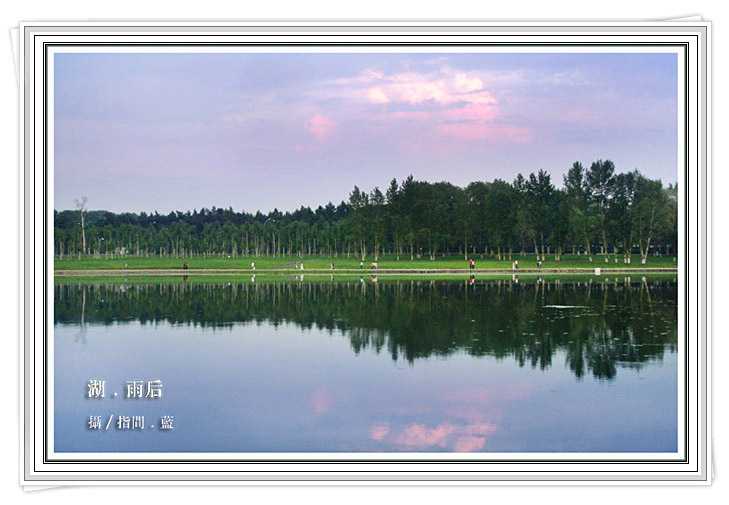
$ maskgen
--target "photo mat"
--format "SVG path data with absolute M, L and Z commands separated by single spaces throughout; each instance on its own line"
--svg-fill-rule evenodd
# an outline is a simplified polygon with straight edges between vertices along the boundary
M 163 468 L 170 461 L 194 468 L 205 462 L 242 470 L 264 462 L 280 468 L 303 469 L 316 462 L 319 468 L 340 468 L 343 463 L 354 469 L 379 468 L 410 472 L 425 466 L 433 471 L 476 471 L 486 480 L 492 471 L 501 479 L 506 475 L 499 468 L 545 469 L 557 462 L 566 474 L 590 464 L 606 474 L 626 462 L 654 477 L 653 469 L 679 465 L 699 467 L 697 457 L 700 446 L 695 415 L 689 409 L 700 404 L 696 391 L 700 363 L 689 360 L 704 355 L 706 348 L 689 322 L 697 319 L 695 287 L 703 280 L 692 272 L 702 264 L 697 249 L 698 230 L 690 225 L 690 217 L 701 219 L 701 213 L 688 204 L 697 198 L 689 190 L 700 190 L 702 163 L 689 116 L 699 112 L 692 102 L 689 72 L 700 63 L 693 60 L 689 42 L 659 42 L 659 35 L 647 43 L 615 43 L 605 34 L 599 43 L 567 42 L 568 36 L 541 35 L 540 43 L 514 43 L 514 38 L 494 34 L 464 35 L 455 32 L 435 35 L 428 41 L 413 35 L 304 35 L 294 44 L 287 41 L 272 45 L 270 35 L 240 35 L 238 41 L 175 44 L 137 44 L 132 50 L 122 34 L 114 43 L 103 42 L 44 44 L 45 59 L 38 63 L 47 82 L 38 86 L 45 91 L 45 146 L 38 146 L 47 160 L 41 171 L 45 180 L 40 216 L 44 218 L 42 231 L 46 248 L 40 252 L 45 271 L 43 287 L 54 298 L 44 298 L 46 334 L 40 339 L 45 372 L 38 370 L 46 384 L 41 399 L 43 435 L 40 446 L 43 465 L 91 465 L 97 461 L 119 466 L 121 476 L 129 465 L 144 461 Z M 493 151 L 497 145 L 516 144 L 528 160 L 529 150 L 543 132 L 512 121 L 518 115 L 509 109 L 509 101 L 480 74 L 458 68 L 458 58 L 500 58 L 512 61 L 535 58 L 525 64 L 572 58 L 596 62 L 607 53 L 611 69 L 618 69 L 620 57 L 653 59 L 669 54 L 675 59 L 673 105 L 668 107 L 669 131 L 674 133 L 673 157 L 676 177 L 676 240 L 655 253 L 656 261 L 641 250 L 635 261 L 660 262 L 659 269 L 646 276 L 626 262 L 633 261 L 633 253 L 594 245 L 586 247 L 574 243 L 562 250 L 552 242 L 536 241 L 538 224 L 534 224 L 533 247 L 523 237 L 506 252 L 507 239 L 496 248 L 497 238 L 479 242 L 477 215 L 472 234 L 464 224 L 463 242 L 438 244 L 412 231 L 397 238 L 383 238 L 384 245 L 369 231 L 380 224 L 368 214 L 371 200 L 377 196 L 372 186 L 386 187 L 390 177 L 362 181 L 367 197 L 359 209 L 355 192 L 334 196 L 354 210 L 342 221 L 351 227 L 343 236 L 351 246 L 316 246 L 312 255 L 310 243 L 286 244 L 285 216 L 294 214 L 297 208 L 283 209 L 282 217 L 268 215 L 262 222 L 266 238 L 265 245 L 255 244 L 255 228 L 250 229 L 249 243 L 194 247 L 169 246 L 168 250 L 151 253 L 172 263 L 161 265 L 164 282 L 145 266 L 128 268 L 130 263 L 150 255 L 124 246 L 102 244 L 102 239 L 113 240 L 110 228 L 88 239 L 98 244 L 87 248 L 84 223 L 81 238 L 82 245 L 70 245 L 74 239 L 55 240 L 68 230 L 55 226 L 52 235 L 47 235 L 52 223 L 59 223 L 55 211 L 71 208 L 70 199 L 82 186 L 74 186 L 74 175 L 69 160 L 84 166 L 82 158 L 74 158 L 74 151 L 100 159 L 109 146 L 95 146 L 90 129 L 60 132 L 56 128 L 79 110 L 78 104 L 62 102 L 70 95 L 58 91 L 63 79 L 83 76 L 79 66 L 86 57 L 95 73 L 118 71 L 126 58 L 130 69 L 138 66 L 128 61 L 145 61 L 147 74 L 160 76 L 158 63 L 191 56 L 197 66 L 207 59 L 245 57 L 257 63 L 245 68 L 266 72 L 266 62 L 284 75 L 294 67 L 290 62 L 309 61 L 312 68 L 337 68 L 336 62 L 357 62 L 362 71 L 321 80 L 337 89 L 315 103 L 329 105 L 328 113 L 305 110 L 298 123 L 301 131 L 285 130 L 281 138 L 291 139 L 291 146 L 266 145 L 249 130 L 235 146 L 247 154 L 284 149 L 285 155 L 271 156 L 273 165 L 301 154 L 301 163 L 311 165 L 311 157 L 336 141 L 359 154 L 379 144 L 389 157 L 403 146 L 422 150 L 415 159 L 421 161 L 439 150 L 447 150 L 447 155 L 418 171 L 418 178 L 410 179 L 401 171 L 396 196 L 411 179 L 421 200 L 437 189 L 438 173 L 455 179 L 454 187 L 467 188 L 472 181 L 500 179 L 509 175 L 464 169 L 442 173 L 443 160 L 456 160 L 468 168 L 470 154 L 484 147 Z M 578 317 L 589 321 L 584 331 L 591 333 L 609 326 L 610 336 L 622 333 L 640 341 L 610 352 L 621 353 L 605 363 L 605 341 L 598 353 L 578 360 L 568 354 L 575 340 L 554 338 L 558 329 L 570 331 Z M 250 187 L 253 193 L 274 193 L 272 201 L 285 201 L 306 178 L 285 171 L 279 181 L 270 167 L 262 172 L 240 170 L 240 189 Z M 272 314 L 240 311 L 238 305 L 242 300 L 256 304 L 305 304 L 308 310 L 324 310 L 324 317 L 346 319 L 335 330 L 316 320 L 320 335 L 311 335 L 311 324 L 294 311 Z M 650 445 L 644 436 L 632 441 L 617 429 L 611 444 L 608 432 L 620 416 L 610 409 L 609 399 L 633 412 L 646 414 L 644 419 L 623 415 L 623 420 L 631 425 L 665 423 L 667 434 Z M 581 438 L 564 418 L 555 418 L 548 429 L 541 416 L 559 406 L 543 404 L 556 396 L 576 410 L 564 414 L 591 411 L 593 426 L 598 419 L 605 422 Z M 332 180 L 343 170 L 314 168 L 300 171 L 314 180 L 301 194 L 355 186 L 354 177 L 363 177 L 353 168 L 343 185 Z M 128 293 L 136 293 L 137 301 L 147 308 L 174 300 L 182 305 L 152 319 L 154 336 L 145 333 L 151 328 L 141 321 L 139 307 L 126 315 L 114 312 L 134 298 Z M 174 397 L 175 382 L 185 384 L 194 401 L 177 392 L 178 403 L 167 403 L 185 416 L 176 415 L 176 431 L 152 433 L 149 427 L 162 422 L 160 411 L 169 396 Z M 336 92 L 343 95 L 346 104 L 353 93 L 369 107 L 380 108 L 368 119 L 364 106 L 351 117 L 337 116 Z M 109 395 L 118 395 L 125 410 L 136 410 L 130 417 L 112 413 L 107 398 L 95 376 L 111 375 Z M 125 271 L 108 268 L 104 279 L 89 279 L 89 272 L 77 272 L 84 255 L 91 261 L 104 261 Z M 189 362 L 184 356 L 204 356 L 207 352 L 207 369 L 198 362 L 197 377 L 211 377 L 206 389 L 186 375 Z M 177 372 L 169 368 L 164 381 L 154 369 L 172 346 L 178 348 Z M 645 310 L 652 318 L 650 331 L 641 336 L 639 324 L 615 327 L 615 322 L 627 319 L 639 321 Z M 415 335 L 400 332 L 403 320 L 432 318 L 435 329 L 410 325 Z M 95 399 L 105 403 L 103 422 L 93 429 L 89 407 Z M 500 350 L 504 340 L 483 338 L 500 331 L 520 334 L 523 339 Z M 562 375 L 540 392 L 530 391 L 534 381 L 563 369 Z M 562 256 L 595 264 L 575 264 L 569 272 L 559 272 L 553 261 Z M 434 56 L 442 59 L 438 76 L 434 70 L 418 69 L 416 64 Z M 258 353 L 230 351 L 240 345 L 238 331 L 246 332 L 247 344 L 259 349 Z M 453 220 L 444 219 L 445 229 L 463 225 L 456 206 L 444 212 L 456 216 Z M 550 97 L 544 86 L 559 86 L 560 82 L 548 82 L 543 75 L 537 78 L 547 108 Z M 87 212 L 84 200 L 79 200 L 70 215 L 94 216 L 93 206 Z M 603 298 L 601 307 L 612 309 L 596 314 L 596 306 L 580 305 L 597 294 Z M 408 145 L 407 132 L 415 127 L 418 138 L 426 137 L 427 145 Z M 371 384 L 380 380 L 389 394 L 367 396 Z M 121 174 L 133 187 L 136 174 L 124 172 L 107 162 L 111 174 Z M 201 314 L 185 315 L 180 308 L 190 304 L 202 304 Z M 452 343 L 443 341 L 452 334 L 439 328 L 447 325 L 456 326 L 458 335 Z M 212 312 L 207 303 L 223 303 L 232 314 Z M 226 114 L 227 124 L 246 119 L 243 111 Z M 538 184 L 537 164 L 526 162 L 523 171 L 532 169 L 533 187 Z M 647 397 L 665 400 L 650 409 L 640 409 Z M 118 322 L 123 318 L 136 319 L 139 326 L 132 331 Z M 669 374 L 651 377 L 650 364 L 660 355 L 661 366 L 653 371 Z M 497 374 L 484 373 L 483 362 L 495 357 L 490 364 L 501 372 Z M 545 351 L 540 347 L 546 334 L 558 349 Z M 375 131 L 371 141 L 367 143 L 368 124 L 375 124 L 384 134 Z M 381 160 L 362 161 L 364 172 L 370 172 Z M 529 330 L 535 316 L 543 327 L 539 335 Z M 264 197 L 253 204 L 266 211 L 273 207 Z M 402 272 L 399 261 L 417 266 L 415 272 Z M 306 80 L 306 69 L 298 68 L 292 80 Z M 523 312 L 530 302 L 532 307 L 540 298 L 539 313 Z M 619 389 L 622 396 L 600 397 L 612 387 Z M 225 383 L 226 387 L 217 397 L 210 384 Z M 388 146 L 381 141 L 399 131 L 404 132 Z M 515 77 L 503 71 L 487 75 L 493 79 Z M 189 194 L 182 177 L 177 181 L 179 194 Z M 506 263 L 484 272 L 492 258 Z M 228 420 L 222 436 L 215 426 L 222 418 Z M 114 141 L 134 145 L 134 140 L 113 135 Z M 621 378 L 634 372 L 633 385 L 623 384 Z M 662 179 L 668 183 L 670 176 L 649 174 L 645 179 Z M 150 337 L 157 347 L 150 355 L 139 352 L 142 348 L 149 352 Z M 357 211 L 361 211 L 364 232 L 358 232 Z M 77 354 L 80 345 L 88 355 L 86 364 Z M 295 100 L 287 105 L 291 117 L 297 113 Z M 433 266 L 453 256 L 457 264 Z M 345 144 L 356 132 L 359 137 L 353 147 Z M 511 444 L 494 442 L 503 432 Z M 370 68 L 368 57 L 387 71 Z M 407 64 L 398 71 L 398 58 L 407 57 Z M 466 313 L 456 316 L 454 307 L 467 307 Z M 214 336 L 218 342 L 211 349 L 207 336 Z M 423 342 L 420 334 L 428 334 L 435 342 Z M 222 404 L 228 404 L 231 410 L 214 412 Z M 627 71 L 647 65 L 625 64 Z M 434 299 L 449 300 L 433 309 Z M 104 305 L 112 308 L 112 314 L 98 311 Z M 70 132 L 83 147 L 74 146 L 74 139 L 65 137 Z M 185 133 L 172 131 L 165 141 Z M 416 401 L 410 400 L 421 391 L 428 392 Z M 585 159 L 583 163 L 592 165 L 593 172 L 596 160 Z M 88 350 L 104 341 L 108 347 Z M 555 184 L 565 174 L 553 173 Z M 640 350 L 636 356 L 628 356 L 629 349 Z M 175 337 L 174 331 L 184 331 L 187 336 Z M 656 315 L 666 327 L 655 326 Z M 230 395 L 241 403 L 230 406 Z M 252 135 L 251 146 L 240 147 Z M 90 340 L 88 332 L 103 332 Z M 342 342 L 332 342 L 333 330 Z M 128 378 L 131 363 L 138 367 Z M 594 342 L 587 338 L 588 355 Z M 65 261 L 74 268 L 58 268 Z M 651 353 L 651 347 L 661 348 L 659 354 Z M 587 374 L 578 363 L 588 363 Z M 302 347 L 302 329 L 308 344 Z M 104 68 L 103 57 L 113 63 Z M 163 392 L 155 399 L 154 387 Z M 296 237 L 295 225 L 287 231 Z M 215 291 L 214 302 L 209 299 L 211 289 Z M 192 418 L 185 431 L 185 417 Z M 150 216 L 154 232 L 158 224 Z M 523 372 L 537 376 L 521 378 Z M 129 201 L 127 194 L 116 201 Z M 645 309 L 642 303 L 651 303 L 651 309 Z M 463 335 L 473 333 L 468 343 Z M 151 120 L 142 118 L 138 127 Z M 138 425 L 146 421 L 146 432 Z M 317 59 L 330 60 L 323 66 Z M 648 383 L 660 389 L 646 389 Z M 633 371 L 625 362 L 636 364 Z M 338 369 L 347 362 L 346 372 Z M 265 163 L 265 155 L 255 162 Z M 577 351 L 585 351 L 580 341 Z M 99 370 L 93 378 L 89 370 Z M 75 419 L 83 411 L 82 422 Z M 474 27 L 461 27 L 466 33 Z M 573 435 L 565 440 L 564 431 Z M 443 145 L 432 143 L 437 137 Z M 289 396 L 275 397 L 283 391 Z M 199 185 L 193 174 L 189 179 Z M 110 195 L 107 204 L 115 204 Z M 407 373 L 399 373 L 401 364 Z M 311 380 L 320 371 L 321 378 Z M 595 411 L 606 407 L 602 415 Z M 289 64 L 279 63 L 288 57 Z M 426 211 L 417 210 L 412 217 Z M 384 328 L 376 323 L 391 324 Z M 300 400 L 297 408 L 289 407 Z M 510 156 L 506 148 L 502 156 Z M 86 302 L 89 308 L 87 324 Z

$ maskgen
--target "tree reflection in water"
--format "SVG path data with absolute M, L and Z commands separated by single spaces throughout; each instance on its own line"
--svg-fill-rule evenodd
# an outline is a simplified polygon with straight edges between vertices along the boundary
M 661 360 L 664 353 L 677 351 L 677 285 L 676 278 L 634 281 L 628 278 L 594 279 L 520 279 L 455 281 L 441 280 L 384 280 L 375 283 L 358 279 L 348 281 L 236 282 L 62 283 L 55 285 L 55 324 L 113 324 L 131 321 L 226 327 L 238 322 L 277 325 L 292 323 L 304 329 L 315 327 L 347 335 L 356 354 L 365 349 L 389 353 L 393 360 L 405 360 L 414 366 L 420 359 L 449 356 L 456 353 L 514 359 L 522 366 L 549 368 L 556 351 L 565 351 L 569 368 L 578 379 L 589 373 L 600 380 L 613 380 L 619 367 L 638 367 L 649 360 Z

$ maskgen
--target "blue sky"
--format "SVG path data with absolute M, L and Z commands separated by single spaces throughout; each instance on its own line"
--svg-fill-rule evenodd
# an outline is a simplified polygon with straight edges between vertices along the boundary
M 651 178 L 677 182 L 677 55 L 665 54 L 207 54 L 97 54 L 56 54 L 54 63 L 55 137 L 55 209 L 74 208 L 74 200 L 86 195 L 89 208 L 123 212 L 189 210 L 215 206 L 248 211 L 292 210 L 304 205 L 313 207 L 346 199 L 354 184 L 367 191 L 412 174 L 418 179 L 465 185 L 474 180 L 513 179 L 517 174 L 546 169 L 558 186 L 570 165 L 578 160 L 587 165 L 597 159 L 611 158 L 619 171 L 638 169 Z

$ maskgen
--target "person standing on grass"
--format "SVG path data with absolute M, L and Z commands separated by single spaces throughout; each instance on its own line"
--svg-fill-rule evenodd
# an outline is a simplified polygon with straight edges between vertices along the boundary
M 252 262 L 251 265 L 252 270 L 255 270 L 255 262 Z
M 333 261 L 330 265 L 330 269 L 333 270 L 334 270 L 334 265 Z
M 361 260 L 360 265 L 360 269 L 363 269 L 363 263 Z
M 469 264 L 469 269 L 472 270 L 475 268 L 475 264 L 473 259 L 470 259 Z

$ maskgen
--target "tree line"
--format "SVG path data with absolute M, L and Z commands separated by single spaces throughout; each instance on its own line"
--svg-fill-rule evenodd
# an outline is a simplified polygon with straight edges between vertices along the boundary
M 400 183 L 394 178 L 384 192 L 377 187 L 367 193 L 355 185 L 347 201 L 315 208 L 302 207 L 292 212 L 249 213 L 217 208 L 159 214 L 87 211 L 85 199 L 77 203 L 77 210 L 54 211 L 54 249 L 57 257 L 138 255 L 262 257 L 345 256 L 377 259 L 384 253 L 394 254 L 398 260 L 457 254 L 467 257 L 489 255 L 501 259 L 531 252 L 543 260 L 552 253 L 557 261 L 565 254 L 603 255 L 606 262 L 612 257 L 630 263 L 632 254 L 639 253 L 644 264 L 651 253 L 677 254 L 677 185 L 664 186 L 660 180 L 650 180 L 637 170 L 617 174 L 612 160 L 598 160 L 586 168 L 576 161 L 564 176 L 562 188 L 557 188 L 546 171 L 517 176 L 512 183 L 499 179 L 488 182 L 476 181 L 463 188 L 447 182 L 419 181 L 410 176 Z

